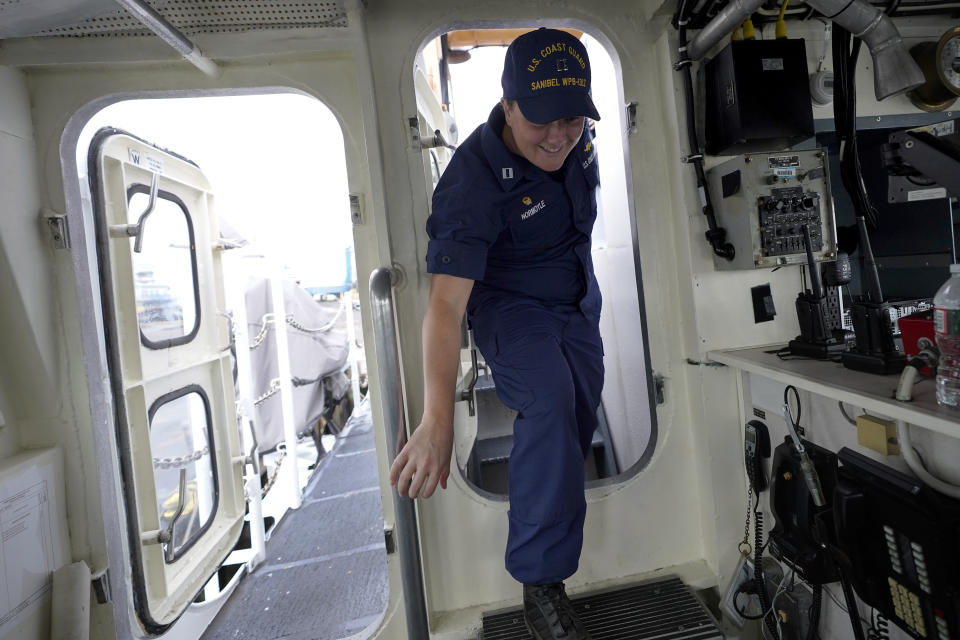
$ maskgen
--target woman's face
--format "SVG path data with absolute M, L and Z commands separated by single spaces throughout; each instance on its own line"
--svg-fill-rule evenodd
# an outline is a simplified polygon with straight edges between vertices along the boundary
M 506 126 L 503 133 L 504 142 L 510 151 L 525 158 L 534 165 L 545 171 L 555 171 L 561 168 L 567 156 L 576 145 L 582 134 L 584 123 L 584 117 L 580 116 L 558 120 L 544 124 L 535 124 L 525 118 L 516 103 L 508 104 L 506 100 L 501 99 L 506 119 Z

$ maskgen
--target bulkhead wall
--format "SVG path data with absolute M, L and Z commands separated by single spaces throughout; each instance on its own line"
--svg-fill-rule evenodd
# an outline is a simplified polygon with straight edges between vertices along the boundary
M 18 269 L 53 274 L 58 290 L 35 312 L 53 325 L 35 343 L 56 345 L 49 371 L 61 372 L 65 383 L 56 387 L 44 403 L 34 403 L 35 410 L 57 407 L 56 419 L 31 432 L 30 439 L 63 446 L 76 463 L 67 469 L 68 509 L 74 560 L 85 560 L 95 572 L 109 565 L 114 606 L 93 607 L 91 637 L 138 637 L 140 632 L 129 607 L 129 566 L 121 524 L 125 514 L 120 496 L 113 426 L 90 212 L 82 207 L 75 156 L 78 134 L 89 117 L 108 104 L 125 99 L 297 91 L 320 99 L 330 108 L 342 126 L 350 192 L 358 195 L 363 209 L 361 222 L 354 227 L 358 280 L 364 307 L 367 299 L 367 273 L 390 260 L 386 236 L 385 203 L 376 118 L 369 106 L 374 102 L 361 15 L 351 8 L 351 28 L 348 33 L 271 33 L 211 34 L 201 41 L 206 52 L 217 61 L 221 71 L 216 78 L 205 76 L 153 38 L 57 39 L 37 49 L 36 43 L 9 43 L 3 59 L 22 68 L 10 73 L 30 99 L 28 112 L 33 124 L 35 153 L 28 147 L 22 176 L 2 175 L 0 185 L 29 197 L 15 223 L 21 226 L 42 208 L 67 215 L 74 245 L 70 251 L 23 250 Z M 388 561 L 393 598 L 400 592 L 394 556 Z M 376 364 L 369 363 L 370 387 L 376 389 Z M 384 518 L 392 522 L 392 503 L 384 499 Z M 381 468 L 386 466 L 381 433 L 378 449 Z M 24 385 L 43 382 L 41 374 L 29 375 Z M 5 239 L 14 221 L 0 219 Z M 24 310 L 13 320 L 27 324 L 31 317 Z M 365 322 L 364 341 L 373 344 L 369 324 Z M 29 284 L 29 277 L 15 274 L 15 283 Z M 35 228 L 30 241 L 38 245 L 42 238 Z M 0 429 L 0 446 L 6 446 L 4 432 Z

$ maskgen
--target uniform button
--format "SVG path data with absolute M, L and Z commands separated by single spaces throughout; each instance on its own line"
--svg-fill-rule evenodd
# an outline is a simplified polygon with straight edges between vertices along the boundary
M 441 262 L 444 264 L 448 264 L 452 261 L 451 260 L 450 256 L 445 255 L 441 257 Z

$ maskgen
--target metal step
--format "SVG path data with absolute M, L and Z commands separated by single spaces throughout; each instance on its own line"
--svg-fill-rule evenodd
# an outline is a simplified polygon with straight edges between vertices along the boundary
M 669 577 L 613 590 L 591 593 L 571 599 L 576 611 L 594 640 L 705 640 L 720 639 L 724 637 L 710 613 L 684 583 L 678 577 Z M 521 607 L 484 613 L 478 640 L 527 640 L 531 638 L 524 624 Z

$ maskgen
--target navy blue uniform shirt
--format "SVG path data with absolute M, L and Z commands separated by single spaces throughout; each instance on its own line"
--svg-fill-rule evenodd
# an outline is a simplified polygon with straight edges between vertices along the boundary
M 459 146 L 434 191 L 432 213 L 427 221 L 428 245 L 426 261 L 428 272 L 472 279 L 475 283 L 467 308 L 470 315 L 479 307 L 505 297 L 532 298 L 550 306 L 578 308 L 587 316 L 600 316 L 601 298 L 592 263 L 590 235 L 597 215 L 595 189 L 599 181 L 595 149 L 587 127 L 556 178 L 509 151 L 501 138 L 506 119 L 499 103 L 484 124 L 479 127 Z

